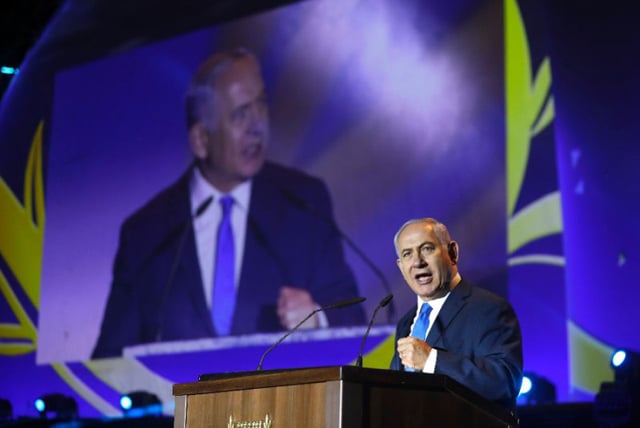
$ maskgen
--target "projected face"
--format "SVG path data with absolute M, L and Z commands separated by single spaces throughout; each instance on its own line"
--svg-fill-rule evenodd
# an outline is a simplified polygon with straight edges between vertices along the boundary
M 192 146 L 197 157 L 203 174 L 215 187 L 224 192 L 229 191 L 239 184 L 253 177 L 263 165 L 269 134 L 269 118 L 264 85 L 258 63 L 252 57 L 244 57 L 229 64 L 222 72 L 214 84 L 215 95 L 212 113 L 213 119 L 206 121 L 213 124 L 213 129 L 209 129 L 201 122 L 192 127 L 190 138 L 198 140 Z
M 397 263 L 405 280 L 412 290 L 423 300 L 427 301 L 443 296 L 448 290 L 451 280 L 457 272 L 456 264 L 447 250 L 447 245 L 441 241 L 435 232 L 432 225 L 426 222 L 409 224 L 401 233 L 398 238 L 397 245 L 398 258 Z M 457 244 L 453 241 L 455 257 L 457 257 Z

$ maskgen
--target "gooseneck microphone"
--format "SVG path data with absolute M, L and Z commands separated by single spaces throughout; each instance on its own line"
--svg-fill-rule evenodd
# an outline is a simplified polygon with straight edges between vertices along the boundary
M 356 367 L 363 367 L 363 355 L 365 343 L 370 331 L 370 329 L 376 316 L 378 311 L 389 304 L 393 298 L 393 294 L 389 294 L 381 300 L 375 309 L 373 313 L 367 328 L 363 337 L 359 354 L 356 363 Z
M 312 206 L 306 201 L 301 198 L 290 191 L 285 189 L 281 189 L 282 194 L 291 202 L 300 208 L 320 219 L 333 228 L 338 235 L 360 258 L 371 270 L 381 282 L 386 292 L 392 294 L 391 287 L 384 275 L 364 252 L 343 232 L 331 217 Z M 389 306 L 388 317 L 388 322 L 393 322 L 395 315 L 395 306 L 393 303 Z
M 188 219 L 182 227 L 179 240 L 178 248 L 172 262 L 171 268 L 164 287 L 163 288 L 162 293 L 158 307 L 159 309 L 158 313 L 157 330 L 155 338 L 156 343 L 162 341 L 164 311 L 167 299 L 172 286 L 183 251 L 184 246 L 188 233 L 193 227 L 193 221 L 204 213 L 211 204 L 213 200 L 213 196 L 210 196 L 199 205 L 193 215 L 188 218 Z
M 357 297 L 338 302 L 327 306 L 321 307 L 315 309 L 311 312 L 302 320 L 291 329 L 286 332 L 283 336 L 266 350 L 262 355 L 260 359 L 256 370 L 258 371 L 262 370 L 262 366 L 265 356 L 271 351 L 291 334 L 297 330 L 301 325 L 311 317 L 317 313 L 321 311 L 326 311 L 326 310 L 342 308 L 360 303 L 367 299 L 364 297 Z

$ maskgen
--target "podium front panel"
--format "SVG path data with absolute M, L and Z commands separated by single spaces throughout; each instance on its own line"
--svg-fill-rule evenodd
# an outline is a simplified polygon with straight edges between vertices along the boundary
M 321 428 L 339 426 L 335 424 L 342 410 L 340 381 L 271 387 L 192 395 L 186 397 L 186 428 L 213 427 L 257 427 L 261 428 L 282 427 L 298 427 Z

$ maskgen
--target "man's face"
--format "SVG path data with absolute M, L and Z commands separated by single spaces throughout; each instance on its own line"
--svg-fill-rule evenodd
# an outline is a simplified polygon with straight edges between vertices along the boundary
M 219 77 L 214 87 L 216 95 L 214 99 L 214 119 L 209 121 L 214 125 L 213 131 L 208 129 L 204 156 L 200 156 L 202 161 L 203 173 L 219 190 L 228 191 L 237 185 L 253 177 L 261 168 L 264 162 L 269 135 L 269 121 L 264 84 L 260 72 L 258 64 L 251 58 L 243 58 L 230 64 Z
M 397 248 L 399 256 L 397 263 L 405 280 L 410 287 L 422 300 L 426 301 L 443 296 L 449 289 L 449 284 L 455 273 L 455 264 L 451 259 L 445 245 L 441 242 L 435 233 L 431 224 L 427 223 L 414 223 L 406 227 L 398 237 Z

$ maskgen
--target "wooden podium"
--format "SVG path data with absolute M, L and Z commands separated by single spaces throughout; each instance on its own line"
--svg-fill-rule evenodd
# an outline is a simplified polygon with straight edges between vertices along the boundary
M 270 428 L 308 428 L 319 427 L 328 428 L 423 427 L 517 427 L 518 421 L 513 415 L 446 376 L 360 368 L 351 366 L 313 368 L 205 375 L 197 382 L 174 385 L 175 407 L 175 427 Z

